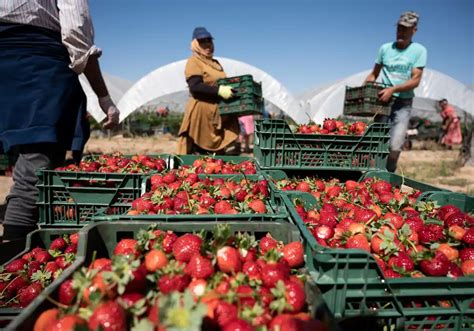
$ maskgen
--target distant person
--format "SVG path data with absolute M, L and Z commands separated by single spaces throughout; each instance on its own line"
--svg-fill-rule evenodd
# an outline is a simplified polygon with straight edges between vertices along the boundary
M 388 171 L 395 172 L 397 165 L 398 159 L 403 147 L 409 122 L 412 106 L 414 94 L 414 90 L 420 83 L 427 58 L 427 50 L 420 44 L 412 41 L 413 36 L 417 30 L 419 18 L 419 15 L 410 11 L 402 14 L 397 24 L 396 37 L 396 41 L 383 44 L 380 48 L 372 71 L 365 80 L 365 83 L 375 81 L 382 71 L 382 82 L 389 86 L 379 92 L 379 100 L 383 102 L 388 102 L 394 96 L 394 103 L 393 103 L 390 116 L 377 116 L 376 121 L 383 122 L 387 122 L 391 124 L 390 135 L 390 153 L 388 158 L 387 167 Z
M 22 0 L 0 1 L 0 115 L 0 139 L 6 152 L 12 148 L 20 153 L 13 172 L 13 185 L 7 198 L 7 206 L 4 222 L 4 238 L 8 240 L 24 237 L 35 228 L 38 220 L 36 203 L 38 196 L 36 170 L 43 167 L 52 168 L 63 165 L 67 149 L 80 154 L 87 140 L 89 127 L 86 117 L 86 97 L 79 82 L 78 74 L 84 73 L 99 101 L 100 105 L 107 117 L 103 128 L 112 128 L 119 123 L 119 112 L 110 97 L 102 76 L 98 61 L 101 51 L 94 44 L 93 28 L 87 0 L 44 0 L 40 1 Z
M 455 145 L 461 145 L 462 141 L 461 123 L 459 118 L 456 113 L 455 109 L 450 105 L 448 103 L 447 99 L 443 99 L 439 101 L 439 105 L 441 108 L 441 116 L 443 120 L 442 128 L 443 132 L 441 139 L 441 144 L 446 147 L 450 149 Z
M 251 153 L 250 145 L 250 141 L 254 133 L 254 116 L 252 115 L 245 115 L 247 116 L 243 116 L 239 117 L 240 131 L 240 143 L 242 148 L 245 153 Z
M 183 120 L 179 131 L 178 154 L 188 154 L 195 153 L 200 154 L 213 153 L 220 154 L 229 153 L 228 149 L 233 147 L 239 135 L 239 124 L 236 116 L 221 116 L 218 110 L 218 104 L 221 99 L 227 100 L 233 97 L 233 92 L 231 86 L 218 86 L 216 81 L 227 77 L 221 65 L 214 57 L 214 45 L 212 35 L 203 27 L 196 27 L 193 32 L 191 45 L 192 55 L 187 61 L 185 69 L 185 77 L 191 94 L 187 103 Z

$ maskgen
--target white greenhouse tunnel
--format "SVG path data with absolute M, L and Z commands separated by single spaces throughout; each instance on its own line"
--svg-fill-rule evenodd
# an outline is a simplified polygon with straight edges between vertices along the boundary
M 272 104 L 281 109 L 298 123 L 305 123 L 310 118 L 316 122 L 321 122 L 328 117 L 336 117 L 342 114 L 344 101 L 345 86 L 360 86 L 370 71 L 364 71 L 340 80 L 332 84 L 328 84 L 305 92 L 296 97 L 280 82 L 267 73 L 246 63 L 226 58 L 217 58 L 224 68 L 228 77 L 246 74 L 252 74 L 255 81 L 262 82 L 263 91 L 263 97 Z M 186 60 L 181 60 L 161 67 L 149 73 L 135 83 L 110 75 L 103 75 L 111 96 L 121 112 L 121 121 L 143 105 L 164 96 L 188 90 L 184 75 Z M 435 101 L 445 98 L 458 109 L 474 115 L 474 93 L 472 89 L 451 77 L 437 71 L 426 68 L 420 85 L 415 91 L 414 108 L 435 111 Z M 81 75 L 80 80 L 88 99 L 88 112 L 99 122 L 106 117 L 100 108 L 97 98 L 85 78 Z

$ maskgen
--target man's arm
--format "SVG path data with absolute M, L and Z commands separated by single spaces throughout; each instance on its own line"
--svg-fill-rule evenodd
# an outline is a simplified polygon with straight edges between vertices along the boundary
M 103 78 L 99 64 L 98 57 L 93 55 L 88 58 L 88 60 L 84 72 L 84 74 L 98 98 L 104 97 L 109 94 Z
M 411 79 L 402 84 L 387 88 L 379 92 L 379 99 L 383 102 L 388 102 L 394 93 L 402 92 L 412 90 L 419 86 L 422 76 L 423 68 L 413 68 L 412 71 Z
M 376 63 L 372 71 L 367 77 L 364 82 L 364 86 L 367 82 L 374 82 L 378 77 L 380 73 L 382 66 L 381 64 Z

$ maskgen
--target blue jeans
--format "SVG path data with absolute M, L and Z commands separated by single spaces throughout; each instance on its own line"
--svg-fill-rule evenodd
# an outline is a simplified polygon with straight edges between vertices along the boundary
M 388 123 L 391 125 L 390 132 L 390 153 L 387 164 L 387 170 L 393 172 L 396 170 L 399 156 L 404 144 L 411 114 L 413 99 L 404 99 L 396 98 L 392 106 L 391 115 L 389 116 L 377 116 L 375 121 L 380 122 Z

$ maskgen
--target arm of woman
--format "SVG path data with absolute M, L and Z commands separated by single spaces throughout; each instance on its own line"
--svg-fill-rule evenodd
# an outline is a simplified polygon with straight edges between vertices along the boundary
M 218 86 L 214 86 L 208 85 L 203 82 L 203 77 L 201 76 L 195 75 L 188 78 L 187 81 L 189 88 L 190 92 L 195 99 L 207 101 L 211 100 L 214 101 L 218 101 Z

